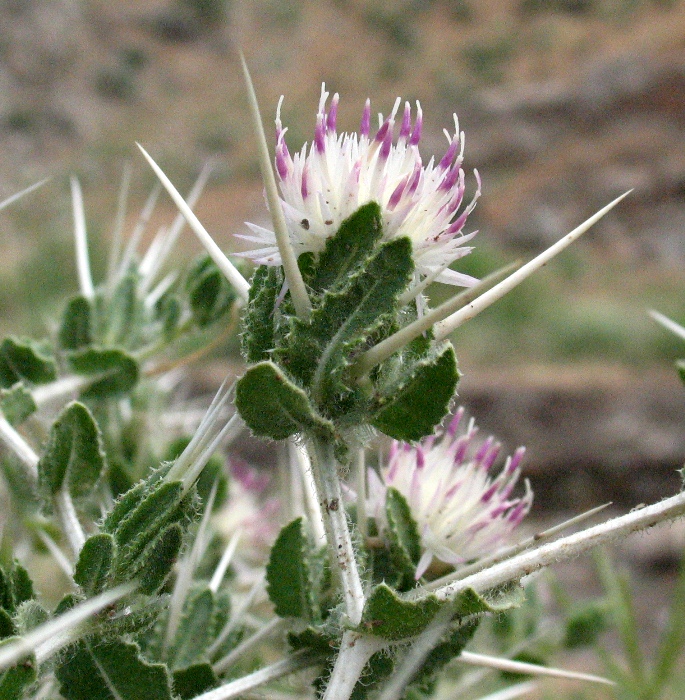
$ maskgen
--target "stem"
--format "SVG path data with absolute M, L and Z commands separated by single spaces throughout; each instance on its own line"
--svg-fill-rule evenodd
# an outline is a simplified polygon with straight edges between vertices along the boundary
M 290 239 L 279 196 L 254 87 L 244 57 L 241 51 L 240 57 L 245 83 L 247 88 L 250 110 L 257 138 L 260 168 L 264 184 L 266 196 L 274 228 L 275 235 L 286 279 L 298 318 L 305 320 L 309 318 L 312 308 Z
M 74 559 L 77 559 L 80 551 L 84 544 L 86 539 L 83 530 L 79 521 L 66 482 L 53 496 L 53 501 L 54 507 L 64 533 L 70 546 Z
M 630 190 L 608 204 L 584 222 L 546 250 L 504 280 L 469 304 L 436 325 L 435 330 L 435 337 L 437 341 L 443 340 L 452 332 L 506 294 L 576 240 L 632 191 Z
M 332 444 L 324 439 L 315 437 L 312 441 L 314 462 L 312 471 L 324 522 L 333 569 L 337 570 L 341 583 L 346 612 L 352 625 L 360 625 L 365 599 L 343 501 Z
M 593 548 L 685 514 L 685 491 L 654 505 L 637 510 L 540 547 L 534 550 L 525 552 L 513 558 L 438 589 L 434 593 L 439 600 L 447 600 L 453 598 L 466 589 L 471 588 L 478 592 L 483 592 L 505 583 L 517 580 L 551 564 L 573 558 Z
M 195 700 L 230 700 L 238 697 L 248 691 L 287 675 L 319 664 L 319 660 L 307 650 L 302 650 L 285 659 L 207 692 L 196 697 Z
M 387 643 L 383 638 L 363 635 L 349 630 L 344 633 L 339 652 L 324 695 L 322 700 L 348 700 L 361 676 L 362 672 L 368 661 L 374 653 L 381 650 Z

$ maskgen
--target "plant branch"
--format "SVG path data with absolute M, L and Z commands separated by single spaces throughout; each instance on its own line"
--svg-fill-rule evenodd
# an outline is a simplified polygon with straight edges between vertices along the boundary
M 324 439 L 315 437 L 312 441 L 313 449 L 313 467 L 312 471 L 324 522 L 332 566 L 338 573 L 341 584 L 346 613 L 352 625 L 356 626 L 360 623 L 365 599 L 342 496 L 332 444 Z
M 449 600 L 468 588 L 483 592 L 503 584 L 519 579 L 553 563 L 571 559 L 595 547 L 606 544 L 617 539 L 677 517 L 685 515 L 685 492 L 652 505 L 629 513 L 524 553 L 440 588 L 434 593 L 439 600 Z

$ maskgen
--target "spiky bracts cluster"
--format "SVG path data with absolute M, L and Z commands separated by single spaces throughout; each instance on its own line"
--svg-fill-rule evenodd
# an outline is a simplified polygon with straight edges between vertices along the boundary
M 465 412 L 461 408 L 442 435 L 428 437 L 416 446 L 393 441 L 389 458 L 378 474 L 369 469 L 369 515 L 375 516 L 379 525 L 384 526 L 386 489 L 393 487 L 405 497 L 421 538 L 422 555 L 416 570 L 417 580 L 425 573 L 434 558 L 453 566 L 488 555 L 501 546 L 530 510 L 534 496 L 526 480 L 525 495 L 511 498 L 519 477 L 524 448 L 517 449 L 513 456 L 507 458 L 502 470 L 493 478 L 491 472 L 502 447 L 491 437 L 481 443 L 477 439 L 477 429 L 472 419 L 463 433 L 458 431 Z
M 462 167 L 464 139 L 455 114 L 455 131 L 451 135 L 445 130 L 449 145 L 443 157 L 436 163 L 433 158 L 424 168 L 419 150 L 423 118 L 418 101 L 416 117 L 412 125 L 410 104 L 406 101 L 397 140 L 393 144 L 395 121 L 401 100 L 397 99 L 390 115 L 385 120 L 379 114 L 379 127 L 374 137 L 371 133 L 371 106 L 367 99 L 358 134 L 337 134 L 336 127 L 339 96 L 335 94 L 327 111 L 326 104 L 329 93 L 322 86 L 314 138 L 309 148 L 306 143 L 300 152 L 292 157 L 284 140 L 287 128 L 283 128 L 280 117 L 281 99 L 276 118 L 276 164 L 284 212 L 291 243 L 297 255 L 307 252 L 320 253 L 329 237 L 335 234 L 342 222 L 366 202 L 375 201 L 381 206 L 384 236 L 387 240 L 407 235 L 412 241 L 417 271 L 423 276 L 437 275 L 439 281 L 468 287 L 476 281 L 472 277 L 446 269 L 449 264 L 470 252 L 471 248 L 464 246 L 476 233 L 464 234 L 462 229 L 480 194 L 480 180 L 476 171 L 477 190 L 470 204 L 462 208 L 466 185 Z M 241 237 L 259 244 L 258 248 L 245 254 L 259 264 L 276 265 L 281 263 L 274 232 L 259 226 L 248 224 L 255 235 Z

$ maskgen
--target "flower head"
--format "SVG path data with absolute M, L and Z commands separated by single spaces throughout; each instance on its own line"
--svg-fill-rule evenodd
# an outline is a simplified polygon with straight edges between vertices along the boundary
M 424 168 L 418 148 L 423 120 L 420 104 L 416 103 L 416 116 L 412 124 L 410 104 L 406 101 L 397 140 L 393 144 L 395 121 L 401 101 L 398 97 L 390 115 L 385 119 L 379 114 L 379 127 L 375 135 L 371 135 L 371 101 L 366 102 L 358 134 L 337 134 L 336 125 L 339 96 L 335 93 L 327 110 L 328 93 L 323 85 L 317 118 L 314 141 L 292 157 L 288 149 L 280 116 L 282 97 L 278 107 L 276 121 L 276 168 L 281 194 L 281 200 L 291 242 L 297 256 L 306 252 L 321 253 L 327 239 L 337 231 L 341 223 L 365 203 L 376 200 L 382 209 L 384 235 L 386 239 L 407 236 L 412 240 L 417 271 L 422 276 L 436 275 L 439 281 L 468 287 L 477 281 L 472 277 L 447 269 L 449 264 L 470 252 L 471 248 L 464 246 L 476 233 L 464 234 L 462 229 L 480 194 L 480 179 L 476 171 L 477 191 L 471 202 L 464 208 L 465 178 L 462 168 L 464 136 L 454 115 L 455 131 L 451 136 L 447 130 L 448 148 L 437 164 L 432 158 Z M 274 265 L 281 264 L 274 232 L 252 224 L 248 224 L 254 235 L 240 236 L 261 246 L 245 254 L 259 264 Z
M 493 477 L 490 472 L 500 453 L 500 445 L 491 438 L 479 443 L 475 440 L 477 432 L 472 419 L 463 433 L 457 434 L 464 411 L 460 409 L 443 434 L 427 438 L 417 447 L 393 442 L 389 459 L 379 474 L 369 469 L 369 493 L 368 514 L 373 516 L 381 529 L 385 526 L 385 500 L 388 487 L 393 487 L 403 495 L 417 524 L 421 541 L 422 555 L 415 574 L 417 579 L 424 574 L 435 558 L 453 566 L 488 555 L 498 549 L 530 510 L 533 496 L 527 481 L 524 496 L 510 498 L 520 474 L 520 464 L 525 450 L 521 447 L 507 459 L 500 473 Z

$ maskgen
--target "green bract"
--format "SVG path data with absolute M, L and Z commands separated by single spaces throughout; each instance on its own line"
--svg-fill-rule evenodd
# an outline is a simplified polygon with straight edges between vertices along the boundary
M 459 377 L 453 350 L 449 343 L 437 344 L 427 338 L 411 344 L 373 370 L 367 378 L 355 379 L 353 369 L 357 356 L 415 319 L 415 312 L 398 302 L 415 275 L 411 242 L 407 237 L 383 242 L 380 208 L 373 202 L 363 206 L 343 223 L 335 236 L 328 239 L 321 255 L 304 254 L 298 261 L 313 304 L 309 320 L 297 319 L 288 295 L 281 300 L 284 280 L 279 269 L 262 266 L 254 274 L 244 321 L 243 348 L 247 360 L 255 364 L 238 383 L 236 404 L 243 418 L 256 434 L 278 440 L 299 433 L 326 435 L 337 440 L 339 457 L 355 429 L 371 424 L 388 435 L 402 440 L 416 440 L 431 433 L 446 413 Z

